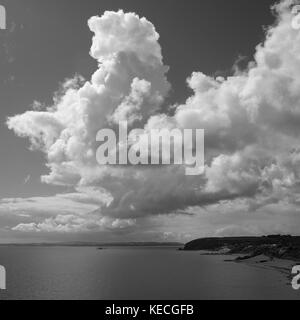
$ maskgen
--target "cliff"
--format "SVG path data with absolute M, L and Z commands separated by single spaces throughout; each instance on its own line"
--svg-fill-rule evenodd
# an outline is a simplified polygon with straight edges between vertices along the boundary
M 237 259 L 239 260 L 246 259 L 260 255 L 265 255 L 272 258 L 276 258 L 296 260 L 300 260 L 300 237 L 274 235 L 269 236 L 257 237 L 236 237 L 214 238 L 208 238 L 198 239 L 190 242 L 185 245 L 183 250 L 187 251 L 204 250 L 217 251 L 226 248 L 228 254 L 242 254 L 246 255 Z

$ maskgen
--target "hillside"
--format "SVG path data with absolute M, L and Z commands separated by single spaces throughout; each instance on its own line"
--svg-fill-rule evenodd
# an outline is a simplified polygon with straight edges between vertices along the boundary
M 260 255 L 265 255 L 272 258 L 278 258 L 296 260 L 300 260 L 300 237 L 273 235 L 268 236 L 258 237 L 236 237 L 214 238 L 207 238 L 199 239 L 189 242 L 184 246 L 183 250 L 187 251 L 204 250 L 217 251 L 226 248 L 229 254 L 245 254 L 245 256 L 237 259 L 246 259 Z

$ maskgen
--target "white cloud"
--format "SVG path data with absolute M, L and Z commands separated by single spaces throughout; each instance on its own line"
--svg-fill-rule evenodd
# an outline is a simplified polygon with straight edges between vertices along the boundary
M 11 229 L 14 231 L 31 232 L 66 233 L 91 232 L 95 232 L 103 230 L 110 230 L 114 232 L 120 232 L 125 230 L 128 232 L 136 227 L 136 220 L 132 219 L 115 219 L 101 216 L 96 210 L 100 207 L 111 201 L 110 197 L 106 194 L 90 188 L 82 188 L 73 193 L 60 194 L 50 197 L 16 198 L 9 198 L 0 200 L 0 214 L 5 215 L 8 213 L 15 216 L 15 220 L 24 221 Z M 26 222 L 33 219 L 37 222 Z
M 102 17 L 92 17 L 89 21 L 89 26 L 94 35 L 91 54 L 99 63 L 99 68 L 87 83 L 77 76 L 74 81 L 68 80 L 54 100 L 54 106 L 43 111 L 28 111 L 7 120 L 8 127 L 21 137 L 29 137 L 33 147 L 42 150 L 47 156 L 50 173 L 41 179 L 46 183 L 78 187 L 86 186 L 106 192 L 113 200 L 98 210 L 98 215 L 114 219 L 112 225 L 122 225 L 129 219 L 152 215 L 167 214 L 195 206 L 207 206 L 229 200 L 251 198 L 248 209 L 285 201 L 296 203 L 299 198 L 299 187 L 300 83 L 300 33 L 291 27 L 292 16 L 288 7 L 289 1 L 283 1 L 275 7 L 278 16 L 276 24 L 268 29 L 265 42 L 257 46 L 254 59 L 246 70 L 238 70 L 229 78 L 214 78 L 199 72 L 194 72 L 187 82 L 193 93 L 185 103 L 176 107 L 174 117 L 160 112 L 162 104 L 170 89 L 166 76 L 167 68 L 163 63 L 161 48 L 158 42 L 159 36 L 151 22 L 132 13 L 116 12 L 106 12 Z M 185 177 L 183 167 L 99 167 L 96 162 L 95 153 L 97 146 L 95 140 L 96 134 L 99 129 L 115 125 L 119 120 L 128 120 L 132 129 L 142 125 L 146 128 L 195 128 L 206 129 L 206 174 L 199 177 Z M 70 230 L 68 223 L 63 225 L 52 219 L 41 224 L 19 225 L 18 229 L 28 228 L 41 230 L 54 229 Z M 72 218 L 72 227 L 82 224 Z
M 99 197 L 96 202 L 94 198 L 87 195 L 73 193 L 75 194 L 59 194 L 55 196 L 43 197 L 21 198 L 5 198 L 0 201 L 0 212 L 9 212 L 14 214 L 25 213 L 31 216 L 51 216 L 55 215 L 59 213 L 64 214 L 76 213 L 77 214 L 85 214 L 98 208 L 103 203 Z
M 22 223 L 12 228 L 13 231 L 30 232 L 36 232 L 59 233 L 74 233 L 93 232 L 97 232 L 107 230 L 114 232 L 120 232 L 124 230 L 128 231 L 134 229 L 136 225 L 136 220 L 130 219 L 124 220 L 116 219 L 116 220 L 105 217 L 101 218 L 94 216 L 89 215 L 87 216 L 65 215 L 58 215 L 53 218 L 49 218 L 39 223 Z

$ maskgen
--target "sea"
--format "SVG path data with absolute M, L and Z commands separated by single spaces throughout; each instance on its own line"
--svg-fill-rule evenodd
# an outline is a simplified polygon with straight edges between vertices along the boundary
M 32 246 L 0 246 L 0 264 L 6 268 L 6 290 L 0 290 L 0 299 L 5 300 L 146 300 L 233 300 L 237 299 L 242 300 L 300 299 L 300 291 L 293 290 L 288 277 L 276 270 L 257 267 L 243 263 L 225 262 L 228 256 L 212 255 L 203 255 L 199 252 L 185 252 L 173 247 L 110 247 L 100 250 L 96 247 Z

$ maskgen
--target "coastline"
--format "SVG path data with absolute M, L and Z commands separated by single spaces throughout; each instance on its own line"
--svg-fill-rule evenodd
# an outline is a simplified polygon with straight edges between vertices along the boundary
M 280 235 L 268 235 L 270 236 L 252 237 L 236 237 L 214 238 L 204 238 L 194 240 L 186 244 L 183 250 L 186 251 L 199 251 L 203 255 L 218 255 L 224 257 L 224 262 L 231 262 L 245 264 L 249 266 L 263 269 L 276 271 L 284 276 L 289 281 L 289 285 L 293 277 L 292 271 L 293 267 L 300 264 L 300 236 Z
M 275 270 L 287 277 L 287 279 L 291 280 L 292 279 L 292 275 L 291 273 L 292 269 L 297 263 L 296 261 L 288 260 L 284 259 L 276 258 L 273 259 L 264 255 L 260 255 L 243 261 L 242 262 L 236 261 L 234 262 L 240 263 L 244 263 L 250 266 L 267 269 L 270 269 Z
M 224 263 L 230 263 L 245 264 L 252 267 L 276 271 L 285 277 L 289 282 L 286 284 L 290 285 L 290 280 L 291 282 L 293 276 L 291 272 L 293 267 L 296 265 L 300 265 L 300 261 L 295 259 L 294 260 L 290 259 L 285 259 L 273 257 L 268 256 L 264 254 L 253 256 L 244 256 L 238 253 L 230 253 L 230 249 L 226 248 L 222 248 L 222 249 L 214 251 L 210 251 L 202 250 L 200 252 L 201 255 L 218 256 L 227 256 L 229 259 L 224 259 Z

